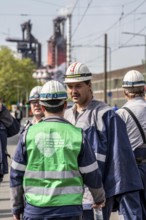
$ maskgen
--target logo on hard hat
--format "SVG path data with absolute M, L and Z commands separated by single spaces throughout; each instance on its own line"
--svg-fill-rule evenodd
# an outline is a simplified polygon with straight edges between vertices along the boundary
M 33 98 L 34 97 L 35 98 L 39 98 L 41 96 L 38 94 L 34 94 Z
M 70 67 L 70 71 L 73 72 L 74 72 L 75 66 L 76 68 L 77 63 L 75 63 Z

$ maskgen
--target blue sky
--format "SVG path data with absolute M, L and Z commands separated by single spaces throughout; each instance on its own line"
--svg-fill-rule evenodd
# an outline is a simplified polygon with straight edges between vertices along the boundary
M 103 72 L 104 68 L 104 36 L 107 32 L 108 40 L 108 69 L 112 68 L 112 70 L 121 68 L 140 64 L 145 58 L 145 47 L 144 47 L 146 31 L 146 0 L 77 0 L 22 0 L 7 0 L 3 1 L 1 0 L 0 7 L 0 45 L 6 45 L 12 49 L 16 49 L 16 43 L 5 42 L 7 37 L 13 37 L 22 38 L 21 25 L 24 22 L 30 19 L 32 24 L 32 33 L 42 45 L 42 60 L 45 65 L 47 61 L 47 42 L 53 33 L 53 19 L 57 17 L 63 11 L 67 9 L 72 12 L 72 61 L 77 60 L 87 64 L 92 72 L 97 73 Z M 134 33 L 139 35 L 124 34 L 124 32 Z

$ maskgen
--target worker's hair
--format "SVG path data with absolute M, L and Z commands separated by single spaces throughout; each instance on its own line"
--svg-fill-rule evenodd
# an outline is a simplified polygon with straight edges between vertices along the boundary
M 91 89 L 90 90 L 93 97 L 92 85 L 91 80 L 86 80 L 88 81 L 82 81 L 87 85 L 91 84 Z
M 91 80 L 88 80 L 83 82 L 88 85 L 89 84 L 91 83 Z
M 44 107 L 47 112 L 54 113 L 58 113 L 63 111 L 64 109 L 64 104 L 66 101 L 61 105 L 56 107 L 53 107 L 54 106 L 59 104 L 61 100 L 51 100 L 47 101 L 48 104 L 52 106 L 52 107 L 44 106 Z
M 143 97 L 145 96 L 144 87 L 142 86 L 138 86 L 140 87 L 126 88 L 124 89 L 124 93 L 128 98 Z

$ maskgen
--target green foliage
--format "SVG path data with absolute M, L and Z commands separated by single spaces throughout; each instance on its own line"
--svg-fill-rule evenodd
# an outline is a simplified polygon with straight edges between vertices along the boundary
M 30 90 L 37 84 L 36 80 L 32 78 L 32 74 L 35 67 L 34 63 L 29 59 L 20 59 L 15 56 L 17 55 L 13 53 L 9 48 L 5 47 L 0 47 L 0 99 L 2 99 L 6 104 L 17 103 L 17 101 L 20 101 L 27 100 Z

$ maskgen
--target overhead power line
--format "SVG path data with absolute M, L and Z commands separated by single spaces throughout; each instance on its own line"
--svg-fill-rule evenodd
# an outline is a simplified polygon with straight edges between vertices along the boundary
M 34 14 L 22 13 L 18 14 L 6 13 L 0 13 L 0 16 L 20 16 L 24 17 L 31 16 L 39 17 L 43 17 L 56 16 L 55 14 Z
M 72 35 L 72 38 L 73 36 L 76 32 L 82 21 L 86 14 L 86 13 L 90 6 L 93 0 L 90 0 L 90 1 L 87 6 L 82 16 L 75 29 Z
M 121 22 L 121 17 L 123 20 L 124 19 L 132 14 L 136 11 L 145 3 L 146 3 L 146 0 L 143 1 L 135 8 L 128 13 L 123 15 L 122 18 L 120 14 L 120 16 L 117 21 L 116 21 L 108 28 L 104 31 L 105 32 L 101 34 L 101 35 L 95 38 L 95 40 L 92 40 L 92 43 L 96 41 L 97 39 L 101 39 L 99 38 L 103 37 L 104 33 L 106 33 L 107 33 L 112 29 L 120 22 Z
M 72 9 L 71 14 L 73 14 L 73 12 L 75 9 L 77 5 L 78 1 L 79 0 L 76 0 L 76 1 Z
M 55 6 L 62 7 L 63 7 L 63 5 L 57 4 L 50 2 L 42 0 L 32 0 L 30 1 L 40 2 L 38 3 L 43 3 Z
M 132 39 L 136 37 L 134 36 L 137 34 L 138 35 L 146 29 L 146 27 L 144 27 L 144 28 L 139 31 L 139 32 L 129 38 L 126 42 L 122 44 L 119 48 L 124 47 L 128 44 L 127 43 L 131 42 Z

